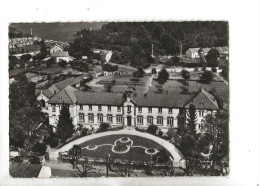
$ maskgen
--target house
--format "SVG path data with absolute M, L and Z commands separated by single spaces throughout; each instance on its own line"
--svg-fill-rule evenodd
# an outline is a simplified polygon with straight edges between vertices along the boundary
M 47 89 L 41 90 L 39 94 L 37 96 L 37 100 L 40 101 L 41 109 L 42 107 L 42 112 L 46 113 L 48 110 L 48 103 L 47 103 L 50 98 L 55 95 L 62 90 L 67 87 L 74 87 L 74 90 L 78 90 L 77 89 L 75 89 L 79 87 L 81 82 L 86 78 L 86 75 L 81 75 L 83 76 L 69 78 L 62 81 L 56 83 L 52 85 Z
M 63 51 L 63 47 L 59 46 L 61 45 L 56 44 L 55 46 L 50 49 L 50 57 L 56 58 L 55 59 L 55 61 L 58 62 L 61 60 L 63 60 L 67 62 L 75 60 L 74 59 L 74 58 L 70 56 L 69 55 L 68 51 Z
M 100 54 L 101 57 L 104 58 L 105 61 L 108 62 L 109 62 L 112 56 L 113 52 L 109 50 L 94 49 L 93 50 L 92 49 L 93 53 Z
M 37 164 L 27 164 L 21 163 L 23 164 L 15 163 L 14 164 L 10 164 L 9 171 L 11 177 L 18 178 L 49 178 L 52 176 L 51 172 L 51 168 L 49 167 Z
M 186 52 L 186 57 L 189 58 L 199 58 L 199 53 L 198 52 L 200 48 L 189 48 Z
M 201 54 L 205 56 L 207 55 L 211 48 L 189 48 L 186 52 L 186 57 L 189 58 L 199 58 Z M 218 51 L 220 54 L 221 57 L 222 55 L 226 57 L 228 54 L 228 49 L 225 45 L 224 47 L 212 47 L 217 50 L 218 50 Z
M 98 65 L 94 66 L 90 71 L 90 75 L 91 74 L 93 78 L 96 78 L 102 75 L 103 75 L 103 71 L 101 66 L 96 66 Z
M 190 103 L 194 104 L 199 117 L 198 124 L 201 124 L 206 113 L 216 113 L 219 108 L 209 93 L 202 89 L 201 89 L 193 95 L 177 93 L 171 94 L 164 94 L 148 93 L 144 94 L 140 93 L 133 93 L 130 91 L 126 91 L 125 93 L 91 92 L 74 91 L 72 88 L 66 88 L 58 93 L 58 94 L 50 98 L 48 102 L 49 123 L 55 126 L 57 123 L 57 117 L 63 104 L 66 104 L 69 108 L 71 116 L 75 127 L 79 124 L 87 127 L 92 126 L 95 128 L 99 127 L 100 123 L 107 122 L 112 126 L 124 126 L 146 128 L 150 125 L 153 124 L 157 125 L 162 131 L 166 132 L 170 126 L 176 128 L 182 125 L 185 125 L 187 117 L 187 111 Z

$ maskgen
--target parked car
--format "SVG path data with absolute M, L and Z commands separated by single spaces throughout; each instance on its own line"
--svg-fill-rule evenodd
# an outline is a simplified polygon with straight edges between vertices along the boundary
M 35 156 L 35 157 L 30 158 L 27 163 L 34 164 L 41 164 L 42 162 L 40 158 Z
M 10 158 L 10 162 L 21 163 L 23 162 L 23 158 L 22 160 L 21 156 L 14 156 L 16 157 Z

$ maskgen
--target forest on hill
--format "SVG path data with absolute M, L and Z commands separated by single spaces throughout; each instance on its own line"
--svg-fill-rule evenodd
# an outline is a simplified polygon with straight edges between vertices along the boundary
M 114 53 L 111 60 L 117 63 L 130 63 L 134 66 L 139 66 L 138 62 L 144 66 L 154 61 L 151 59 L 152 49 L 152 44 L 154 49 L 154 55 L 176 55 L 180 53 L 181 45 L 182 47 L 182 53 L 185 54 L 185 51 L 189 48 L 198 47 L 207 47 L 228 46 L 228 23 L 221 21 L 195 21 L 193 22 L 113 22 L 106 24 L 104 24 L 100 30 L 83 29 L 77 32 L 74 36 L 74 40 L 70 43 L 70 47 L 69 51 L 71 55 L 78 58 L 81 55 L 91 55 L 91 49 L 95 48 L 100 49 L 113 50 Z

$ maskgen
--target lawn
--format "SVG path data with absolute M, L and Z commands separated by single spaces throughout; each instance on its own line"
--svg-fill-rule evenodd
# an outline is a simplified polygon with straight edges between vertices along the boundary
M 158 150 L 158 151 L 163 148 L 161 145 L 151 140 L 137 136 L 131 135 L 108 135 L 110 136 L 105 136 L 90 140 L 85 142 L 79 145 L 82 147 L 82 154 L 89 157 L 104 158 L 106 157 L 106 153 L 110 154 L 113 159 L 119 159 L 128 160 L 130 157 L 130 152 L 132 160 L 139 161 L 137 160 L 144 161 L 149 161 L 152 155 L 145 153 L 146 148 L 147 149 L 152 148 Z M 118 139 L 123 138 L 121 137 L 126 137 L 131 138 L 129 139 L 133 141 L 131 148 L 132 149 L 127 152 L 123 153 L 117 153 L 111 150 L 113 146 L 115 141 L 119 142 Z M 99 146 L 94 150 L 90 150 L 85 148 L 89 145 L 94 145 Z M 127 142 L 129 143 L 124 143 L 128 145 L 131 143 Z

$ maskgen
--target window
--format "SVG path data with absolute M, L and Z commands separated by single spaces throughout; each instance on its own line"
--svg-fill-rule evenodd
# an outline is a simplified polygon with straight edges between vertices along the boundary
M 204 115 L 204 111 L 199 111 L 199 116 L 203 116 Z
M 93 123 L 94 121 L 94 115 L 92 114 L 88 114 L 88 121 L 89 123 Z
M 151 125 L 152 123 L 153 125 L 153 116 L 148 116 L 147 119 L 147 124 Z
M 174 118 L 172 117 L 167 117 L 167 125 L 173 126 Z
M 111 122 L 113 122 L 113 118 L 111 114 L 108 114 L 107 117 L 107 122 L 113 123 Z
M 79 113 L 79 120 L 80 122 L 84 122 L 85 121 L 84 114 L 85 113 Z
M 103 114 L 97 114 L 97 122 L 99 123 L 103 122 Z
M 127 112 L 131 112 L 131 106 L 127 106 Z
M 83 110 L 83 105 L 80 105 L 79 110 Z
M 54 106 L 56 105 L 52 106 L 52 112 L 56 112 L 56 106 Z
M 122 123 L 122 115 L 116 115 L 116 123 Z
M 169 109 L 168 113 L 171 114 L 172 114 L 172 108 L 169 108 Z
M 158 118 L 157 116 L 157 125 L 163 125 L 163 117 L 159 116 Z
M 98 106 L 98 111 L 102 111 L 102 107 L 100 106 Z
M 142 113 L 142 107 L 138 107 L 138 113 Z
M 161 114 L 162 112 L 162 108 L 160 106 L 158 109 L 158 113 Z
M 119 105 L 117 108 L 117 112 L 121 112 L 121 107 Z
M 143 123 L 143 116 L 137 116 L 137 123 L 138 125 L 142 125 Z
M 92 111 L 92 105 L 89 105 L 89 111 Z
M 148 109 L 148 113 L 152 113 L 152 108 L 150 106 Z
M 111 106 L 108 106 L 108 111 L 111 112 Z

